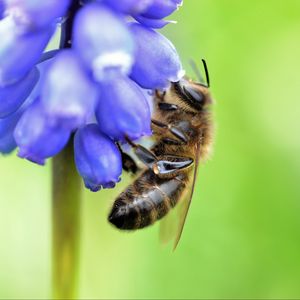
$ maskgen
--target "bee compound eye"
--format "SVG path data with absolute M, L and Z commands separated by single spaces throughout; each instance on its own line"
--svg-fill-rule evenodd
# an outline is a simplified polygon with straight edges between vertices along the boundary
M 200 91 L 202 90 L 194 88 L 188 81 L 184 80 L 180 81 L 175 84 L 175 89 L 186 103 L 198 110 L 201 109 L 204 103 L 205 99 L 205 95 Z
M 183 89 L 185 96 L 194 102 L 200 105 L 203 104 L 204 100 L 204 96 L 201 91 L 196 90 L 186 85 L 182 87 L 184 88 Z

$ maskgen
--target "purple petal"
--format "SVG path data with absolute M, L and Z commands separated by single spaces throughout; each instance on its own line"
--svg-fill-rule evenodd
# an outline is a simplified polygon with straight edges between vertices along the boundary
M 68 142 L 70 135 L 70 131 L 57 127 L 49 127 L 48 120 L 45 115 L 42 107 L 38 101 L 36 101 L 24 112 L 15 129 L 14 134 L 16 142 L 19 147 L 19 151 L 18 155 L 22 158 L 25 158 L 33 162 L 43 165 L 46 159 L 55 155 L 61 151 Z
M 22 27 L 26 30 L 30 30 L 40 28 L 48 25 L 52 23 L 59 17 L 64 16 L 71 1 L 72 0 L 43 0 L 39 1 L 35 0 L 6 0 L 7 6 L 5 14 L 12 16 L 19 27 Z
M 161 19 L 169 15 L 175 11 L 181 4 L 182 6 L 182 0 L 153 0 L 152 3 L 142 15 L 147 18 L 156 19 Z
M 152 4 L 153 0 L 120 0 L 122 1 L 116 0 L 107 0 L 101 1 L 103 0 L 98 0 L 98 2 L 103 2 L 108 5 L 113 9 L 120 12 L 128 14 L 139 14 L 143 12 Z
M 177 82 L 183 77 L 184 73 L 178 54 L 174 46 L 167 38 L 151 29 L 145 27 L 137 23 L 131 23 L 131 29 L 136 40 L 137 48 L 136 60 L 132 69 L 131 78 L 137 82 L 142 87 L 147 89 L 166 88 L 169 84 L 169 82 Z
M 83 125 L 84 125 L 94 112 L 95 104 L 97 97 L 96 85 L 92 82 L 75 54 L 72 50 L 64 50 L 58 54 L 52 60 L 52 62 L 45 76 L 45 80 L 41 95 L 41 101 L 44 107 L 44 110 L 52 126 L 60 124 L 65 127 L 71 130 Z
M 162 28 L 167 25 L 171 23 L 176 23 L 173 21 L 161 19 L 152 19 L 144 17 L 140 15 L 136 15 L 135 17 L 134 15 L 135 20 L 144 25 L 145 26 L 152 28 L 158 29 Z
M 0 86 L 3 86 L 14 83 L 19 80 L 27 74 L 39 60 L 53 33 L 54 28 L 50 27 L 40 31 L 38 31 L 33 34 L 20 35 L 16 25 L 11 18 L 7 17 L 0 21 Z
M 13 113 L 20 107 L 30 94 L 38 81 L 39 77 L 39 72 L 37 68 L 35 68 L 26 75 L 23 79 L 16 83 L 2 88 L 0 86 L 0 118 L 3 118 Z
M 90 124 L 78 130 L 75 135 L 74 146 L 75 160 L 78 172 L 83 177 L 86 187 L 93 191 L 98 191 L 101 187 L 108 188 L 114 187 L 116 182 L 118 182 L 122 171 L 122 166 L 121 155 L 116 145 L 106 136 L 101 132 L 96 124 Z
M 22 110 L 18 110 L 18 111 L 3 119 L 0 119 L 0 153 L 4 154 L 8 154 L 14 150 L 17 146 L 14 137 L 14 133 L 13 135 L 16 126 L 21 116 L 23 111 Z
M 96 116 L 100 129 L 107 135 L 116 140 L 125 140 L 126 136 L 133 140 L 145 135 L 151 135 L 150 122 L 150 109 L 143 93 L 139 86 L 125 76 L 120 76 L 114 81 L 108 81 L 101 84 L 101 92 L 96 111 Z
M 0 0 L 0 21 L 3 17 L 5 7 L 4 0 Z
M 134 42 L 130 32 L 128 29 L 126 24 L 118 14 L 116 14 L 105 6 L 95 3 L 91 3 L 83 7 L 78 13 L 75 20 L 74 29 L 74 47 L 87 67 L 92 70 L 95 80 L 101 81 L 107 77 L 107 70 L 113 69 L 126 74 L 130 71 L 133 62 L 134 48 Z

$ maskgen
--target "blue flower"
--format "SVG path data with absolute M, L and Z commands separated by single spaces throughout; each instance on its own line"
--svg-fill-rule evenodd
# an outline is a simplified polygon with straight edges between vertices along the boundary
M 134 57 L 134 40 L 124 20 L 118 15 L 105 6 L 93 3 L 82 8 L 76 16 L 74 27 L 74 47 L 76 51 L 78 51 L 80 57 L 86 65 L 93 73 L 94 79 L 98 81 L 105 79 L 110 69 L 118 70 L 116 72 L 128 73 L 132 65 Z
M 178 7 L 182 5 L 182 0 L 152 0 L 151 3 L 147 8 L 142 14 L 143 17 L 151 19 L 160 19 L 164 18 L 174 12 Z
M 93 115 L 98 94 L 98 90 L 96 84 L 91 80 L 75 54 L 73 50 L 62 50 L 55 58 L 48 68 L 45 78 L 45 82 L 41 91 L 41 101 L 44 107 L 44 111 L 48 118 L 49 122 L 54 126 L 61 124 L 63 126 L 72 130 L 84 125 Z
M 103 1 L 107 4 L 114 9 L 123 13 L 129 14 L 133 17 L 139 22 L 144 25 L 153 28 L 161 28 L 173 21 L 162 20 L 180 7 L 182 4 L 182 0 L 124 0 L 120 1 L 112 0 L 98 0 L 99 2 Z
M 170 82 L 177 82 L 184 74 L 176 49 L 170 41 L 162 35 L 151 29 L 136 23 L 131 24 L 131 29 L 136 41 L 137 47 L 136 59 L 131 74 L 131 78 L 144 88 L 152 89 L 159 88 L 166 88 Z M 147 57 L 147 60 L 142 58 Z
M 0 119 L 0 152 L 4 154 L 7 154 L 13 151 L 17 146 L 13 134 L 16 126 L 22 114 L 22 111 L 17 111 L 4 119 Z
M 120 1 L 112 0 L 98 0 L 98 2 L 99 2 L 103 1 L 113 9 L 122 13 L 134 15 L 139 14 L 145 11 L 150 5 L 153 1 L 154 0 L 124 0 Z
M 4 118 L 16 111 L 23 103 L 28 97 L 32 91 L 36 84 L 39 78 L 39 70 L 35 67 L 24 77 L 19 81 L 17 83 L 2 87 L 0 87 L 0 118 Z
M 5 6 L 4 8 L 4 4 L 3 0 L 0 0 L 0 19 L 4 18 L 3 17 L 4 10 Z
M 93 191 L 98 191 L 101 187 L 108 188 L 114 187 L 116 182 L 118 182 L 122 171 L 121 155 L 117 147 L 112 140 L 102 133 L 96 124 L 90 124 L 78 130 L 77 130 L 74 141 L 74 149 L 75 159 L 78 171 L 84 180 L 86 187 Z
M 55 127 L 49 126 L 47 118 L 39 101 L 37 100 L 25 111 L 18 122 L 14 132 L 14 137 L 19 149 L 18 155 L 22 158 L 25 158 L 33 162 L 43 165 L 46 159 L 55 155 L 61 151 L 68 142 L 71 133 L 72 132 L 59 126 Z
M 21 79 L 32 69 L 39 60 L 52 35 L 55 27 L 51 26 L 33 33 L 20 33 L 19 29 L 16 23 L 14 23 L 13 19 L 8 16 L 0 21 L 0 86 L 3 86 L 14 83 Z
M 93 191 L 114 186 L 120 179 L 122 168 L 121 154 L 117 146 L 118 142 L 124 143 L 127 138 L 134 140 L 146 135 L 151 135 L 151 113 L 152 109 L 151 94 L 154 89 L 165 89 L 171 81 L 178 81 L 184 75 L 179 57 L 171 42 L 151 28 L 161 27 L 170 21 L 163 20 L 181 4 L 181 0 L 97 0 L 93 1 L 49 0 L 40 1 L 32 0 L 0 0 L 0 153 L 9 153 L 17 147 L 19 156 L 41 165 L 61 151 L 73 135 L 76 166 L 85 183 L 86 187 Z M 62 29 L 60 46 L 56 50 L 44 53 L 45 49 L 53 34 L 60 25 Z M 128 22 L 128 18 L 134 18 L 143 24 Z
M 101 92 L 96 110 L 96 117 L 101 130 L 113 139 L 117 141 L 119 140 L 124 141 L 126 137 L 134 140 L 138 138 L 142 135 L 151 135 L 150 122 L 150 109 L 146 99 L 140 87 L 126 76 L 120 75 L 114 82 L 106 81 L 101 84 L 102 92 Z M 120 121 L 115 122 L 115 118 Z M 109 99 L 113 99 L 113 101 L 109 101 Z
M 39 29 L 48 25 L 54 22 L 58 18 L 64 16 L 72 0 L 44 0 L 40 1 L 34 0 L 4 0 L 6 4 L 5 14 L 13 17 L 16 24 L 18 24 L 19 28 L 23 28 L 25 30 L 32 30 Z

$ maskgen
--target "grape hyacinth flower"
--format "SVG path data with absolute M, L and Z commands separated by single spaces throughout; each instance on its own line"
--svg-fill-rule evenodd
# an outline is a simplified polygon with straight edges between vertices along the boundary
M 74 151 L 77 169 L 84 180 L 86 187 L 93 191 L 114 186 L 120 180 L 122 159 L 115 143 L 124 143 L 126 138 L 134 140 L 146 135 L 151 135 L 151 105 L 145 95 L 144 89 L 163 89 L 168 87 L 170 81 L 177 81 L 184 75 L 176 49 L 169 40 L 153 28 L 161 28 L 170 21 L 163 20 L 181 5 L 182 0 L 96 0 L 92 1 L 66 0 L 0 0 L 0 152 L 7 154 L 17 147 L 19 156 L 39 164 L 44 164 L 46 160 L 58 154 L 75 135 Z M 61 42 L 57 50 L 44 54 L 46 47 L 54 33 L 61 29 Z
M 52 157 L 52 220 L 53 254 L 52 266 L 54 299 L 75 299 L 76 274 L 78 261 L 81 189 L 82 178 L 87 189 L 95 192 L 103 188 L 112 188 L 120 181 L 122 169 L 122 145 L 128 141 L 151 135 L 152 90 L 165 89 L 173 82 L 179 81 L 184 74 L 179 57 L 173 44 L 156 30 L 171 22 L 165 19 L 182 4 L 181 0 L 0 0 L 0 153 L 7 155 L 17 148 L 18 156 L 40 165 L 44 165 L 48 159 Z M 46 52 L 46 48 L 55 32 L 59 34 L 60 42 L 56 49 Z

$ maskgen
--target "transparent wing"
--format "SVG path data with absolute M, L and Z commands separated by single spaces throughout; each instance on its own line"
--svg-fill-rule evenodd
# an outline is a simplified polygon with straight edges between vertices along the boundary
M 186 219 L 192 199 L 196 181 L 200 155 L 200 144 L 196 144 L 195 154 L 195 162 L 193 172 L 191 176 L 185 191 L 176 207 L 168 213 L 168 215 L 160 221 L 160 241 L 164 244 L 169 242 L 174 241 L 173 250 L 175 250 L 178 244 L 181 237 Z
M 177 233 L 178 223 L 178 204 L 174 209 L 170 210 L 168 214 L 163 218 L 160 221 L 159 237 L 160 241 L 163 245 L 166 245 L 172 241 L 175 237 Z

